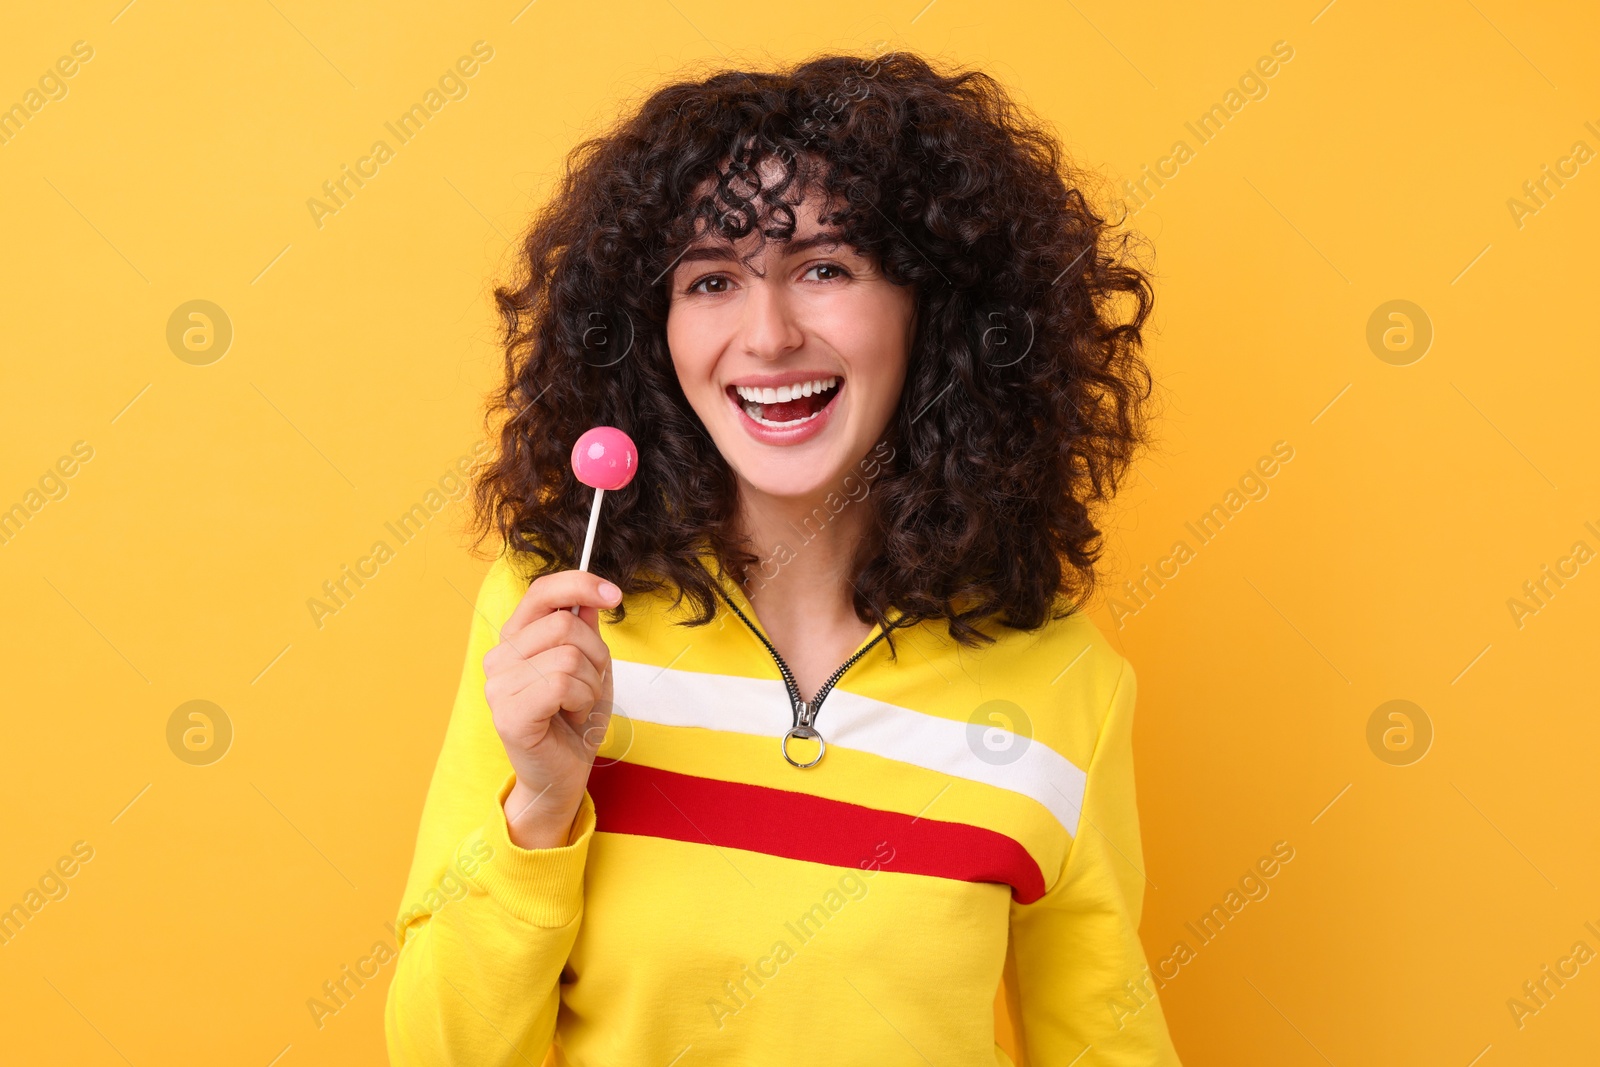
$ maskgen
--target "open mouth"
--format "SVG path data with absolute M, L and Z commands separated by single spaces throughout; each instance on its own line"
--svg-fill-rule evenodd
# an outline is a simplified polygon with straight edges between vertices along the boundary
M 761 426 L 780 430 L 793 429 L 816 419 L 840 394 L 843 380 L 835 375 L 811 381 L 775 388 L 759 388 L 731 385 L 727 388 L 728 395 L 750 418 Z

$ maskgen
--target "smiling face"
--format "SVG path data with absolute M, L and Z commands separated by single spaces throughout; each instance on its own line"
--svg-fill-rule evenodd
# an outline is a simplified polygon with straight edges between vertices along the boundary
M 831 492 L 883 436 L 905 381 L 915 308 L 913 290 L 890 282 L 872 259 L 837 241 L 819 221 L 816 204 L 809 198 L 796 207 L 794 235 L 787 243 L 753 233 L 734 245 L 714 236 L 700 238 L 674 267 L 667 327 L 668 345 L 682 390 L 741 483 L 741 491 L 804 500 Z

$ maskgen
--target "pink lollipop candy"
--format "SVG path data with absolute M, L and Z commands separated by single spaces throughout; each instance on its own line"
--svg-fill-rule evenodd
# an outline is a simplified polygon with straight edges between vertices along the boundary
M 636 446 L 626 433 L 614 427 L 600 426 L 586 431 L 574 445 L 571 461 L 575 477 L 595 490 L 581 561 L 578 569 L 587 571 L 590 559 L 604 492 L 624 488 L 636 473 L 638 463 Z M 573 605 L 571 611 L 577 615 L 580 609 Z
M 572 468 L 579 481 L 598 490 L 614 490 L 623 488 L 630 482 L 637 468 L 637 451 L 634 443 L 625 432 L 614 427 L 600 426 L 586 432 L 577 440 L 572 453 Z

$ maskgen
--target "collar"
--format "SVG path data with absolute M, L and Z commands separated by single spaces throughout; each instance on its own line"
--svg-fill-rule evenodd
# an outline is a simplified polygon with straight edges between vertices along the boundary
M 696 544 L 693 551 L 702 568 L 710 577 L 726 599 L 737 606 L 755 627 L 761 626 L 751 602 L 743 589 L 723 569 L 720 560 L 703 539 Z M 884 613 L 888 623 L 887 627 L 876 624 L 861 645 L 866 644 L 876 639 L 885 629 L 894 630 L 902 628 L 904 613 L 897 607 L 891 605 Z

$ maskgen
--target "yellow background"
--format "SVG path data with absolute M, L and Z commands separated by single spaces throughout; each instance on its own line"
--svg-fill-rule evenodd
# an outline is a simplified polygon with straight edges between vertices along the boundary
M 1108 592 L 1154 563 L 1279 440 L 1295 456 L 1133 616 L 1095 615 L 1139 671 L 1138 778 L 1149 883 L 1142 934 L 1153 964 L 1182 938 L 1196 951 L 1161 994 L 1185 1064 L 1567 1065 L 1594 1055 L 1600 964 L 1590 962 L 1519 1028 L 1506 1002 L 1600 926 L 1594 675 L 1600 564 L 1591 561 L 1519 627 L 1506 603 L 1581 540 L 1600 551 L 1593 306 L 1600 164 L 1591 162 L 1520 226 L 1506 203 L 1581 140 L 1600 151 L 1596 14 L 1575 3 L 1533 9 L 1500 1 L 1178 6 L 872 2 L 823 7 L 664 0 L 614 8 L 568 2 L 338 7 L 293 0 L 215 5 L 111 2 L 14 7 L 0 36 L 0 107 L 19 100 L 80 39 L 95 53 L 0 151 L 1 508 L 19 502 L 78 440 L 94 454 L 0 551 L 5 659 L 0 908 L 18 901 L 80 840 L 94 856 L 0 953 L 5 1060 L 18 1063 L 354 1064 L 382 1061 L 382 1006 L 391 966 L 318 1028 L 306 1002 L 388 935 L 458 673 L 482 562 L 467 554 L 454 502 L 319 629 L 306 605 L 481 439 L 481 399 L 500 365 L 487 291 L 569 147 L 672 73 L 888 43 L 988 69 L 1055 125 L 1078 161 L 1107 175 L 1101 202 L 1184 139 L 1195 153 L 1131 221 L 1152 240 L 1159 298 L 1150 353 L 1161 382 L 1160 438 L 1119 503 L 1107 556 Z M 495 52 L 453 100 L 320 229 L 305 206 L 480 39 Z M 172 311 L 197 298 L 224 308 L 235 334 L 226 356 L 204 367 L 179 361 L 165 340 Z M 197 698 L 222 707 L 235 733 L 223 760 L 193 767 L 167 747 L 168 718 Z M 1420 706 L 1435 736 L 1421 761 L 1396 767 L 1368 747 L 1368 718 L 1393 698 Z M 1367 345 L 1368 318 L 1396 298 L 1423 308 L 1435 337 L 1421 360 L 1392 366 Z M 1209 945 L 1186 931 L 1280 840 L 1295 856 Z M 1295 54 L 1207 145 L 1185 130 L 1281 39 Z

